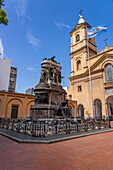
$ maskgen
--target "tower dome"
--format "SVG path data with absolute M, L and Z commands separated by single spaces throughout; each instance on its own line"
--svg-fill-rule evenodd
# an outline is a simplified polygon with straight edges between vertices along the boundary
M 85 22 L 84 18 L 83 18 L 82 14 L 78 15 L 80 16 L 78 23 L 79 24 L 81 24 Z

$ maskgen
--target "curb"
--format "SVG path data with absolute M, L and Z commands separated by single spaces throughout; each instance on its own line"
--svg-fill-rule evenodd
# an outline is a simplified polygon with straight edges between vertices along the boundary
M 83 137 L 94 135 L 103 133 L 112 132 L 113 130 L 113 128 L 109 128 L 111 129 L 98 130 L 100 131 L 97 130 L 93 132 L 92 131 L 88 133 L 82 134 L 76 134 L 72 136 L 68 136 L 55 139 L 50 140 L 46 139 L 48 140 L 44 139 L 45 140 L 40 140 L 36 139 L 38 140 L 23 139 L 16 137 L 12 135 L 6 134 L 8 133 L 2 132 L 0 130 L 0 135 L 2 135 L 16 141 L 20 143 L 32 143 L 45 144 L 49 144 L 53 143 L 60 142 L 68 140 L 70 140 Z

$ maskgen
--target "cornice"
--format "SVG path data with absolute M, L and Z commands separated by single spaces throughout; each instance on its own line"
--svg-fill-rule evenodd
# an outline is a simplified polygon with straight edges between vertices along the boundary
M 87 82 L 89 81 L 89 77 L 85 77 L 84 79 L 80 79 L 75 82 L 71 82 L 72 84 L 70 85 L 73 85 L 77 83 L 84 82 L 82 81 Z M 92 80 L 99 79 L 103 78 L 103 75 L 97 75 L 99 76 L 95 76 L 90 79 Z
M 74 80 L 75 80 L 89 76 L 89 68 L 87 71 L 79 75 L 74 76 L 67 78 L 71 80 L 69 81 Z M 103 72 L 105 70 L 102 68 L 100 69 L 99 69 L 93 72 L 91 72 L 91 76 L 98 73 Z
M 97 53 L 97 54 L 90 57 L 90 59 L 92 59 L 100 55 L 102 55 L 108 52 L 113 51 L 113 47 L 112 49 L 109 49 L 100 53 Z M 88 61 L 88 58 L 87 59 Z
M 107 58 L 109 58 L 113 57 L 113 54 L 105 54 L 103 57 L 103 55 L 90 67 L 92 71 L 94 69 L 100 64 Z
M 85 39 L 80 40 L 82 41 L 76 42 L 77 43 L 70 46 L 73 47 L 78 44 L 84 41 L 87 41 L 87 38 L 83 38 Z M 88 39 L 88 43 L 92 44 L 93 46 L 98 47 L 94 44 Z
M 99 79 L 103 78 L 103 75 L 97 75 L 99 76 L 92 77 L 91 80 Z M 84 81 L 87 82 L 89 81 L 89 77 Z
M 86 45 L 82 47 L 77 50 L 70 53 L 68 54 L 71 55 L 72 55 L 84 49 L 85 47 L 87 50 L 87 45 Z M 89 50 L 93 52 L 97 52 L 96 51 L 89 47 Z
M 5 94 L 10 97 L 19 97 L 23 98 L 27 97 L 34 98 L 34 95 L 25 94 L 19 93 L 10 92 L 4 91 L 0 91 L 0 95 L 5 95 Z
M 77 24 L 75 27 L 70 33 L 71 34 L 76 30 L 80 28 L 82 26 L 88 25 L 87 26 L 88 28 L 92 28 L 91 27 L 87 22 L 85 22 L 81 24 Z

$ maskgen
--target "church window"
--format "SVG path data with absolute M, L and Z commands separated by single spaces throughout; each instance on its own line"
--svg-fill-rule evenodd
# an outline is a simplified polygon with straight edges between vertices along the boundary
M 77 70 L 80 70 L 81 68 L 81 61 L 79 59 L 77 62 Z
M 80 86 L 82 85 L 78 86 L 78 92 L 81 92 L 82 90 L 82 86 Z
M 76 42 L 80 41 L 80 35 L 78 33 L 76 36 Z
M 113 81 L 113 68 L 111 64 L 108 64 L 105 69 L 106 73 L 106 80 L 107 82 L 112 81 Z

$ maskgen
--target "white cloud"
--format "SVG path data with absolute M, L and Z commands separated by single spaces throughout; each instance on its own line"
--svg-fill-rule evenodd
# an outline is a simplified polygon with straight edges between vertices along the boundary
M 0 58 L 3 58 L 3 54 L 4 48 L 3 49 L 2 39 L 0 39 Z
M 28 0 L 17 0 L 17 4 L 18 3 L 16 8 L 15 6 L 15 10 L 18 18 L 22 25 L 23 23 L 24 25 L 24 19 L 25 17 L 29 20 L 31 21 L 31 18 L 28 16 L 26 14 L 28 4 Z
M 68 25 L 55 22 L 55 24 L 58 28 L 62 29 L 61 28 L 65 27 L 66 28 L 70 28 L 70 26 Z
M 37 69 L 33 67 L 29 67 L 26 69 L 33 72 L 37 72 Z
M 40 40 L 36 38 L 32 35 L 29 33 L 28 32 L 27 37 L 28 41 L 33 47 L 38 48 L 40 47 Z

